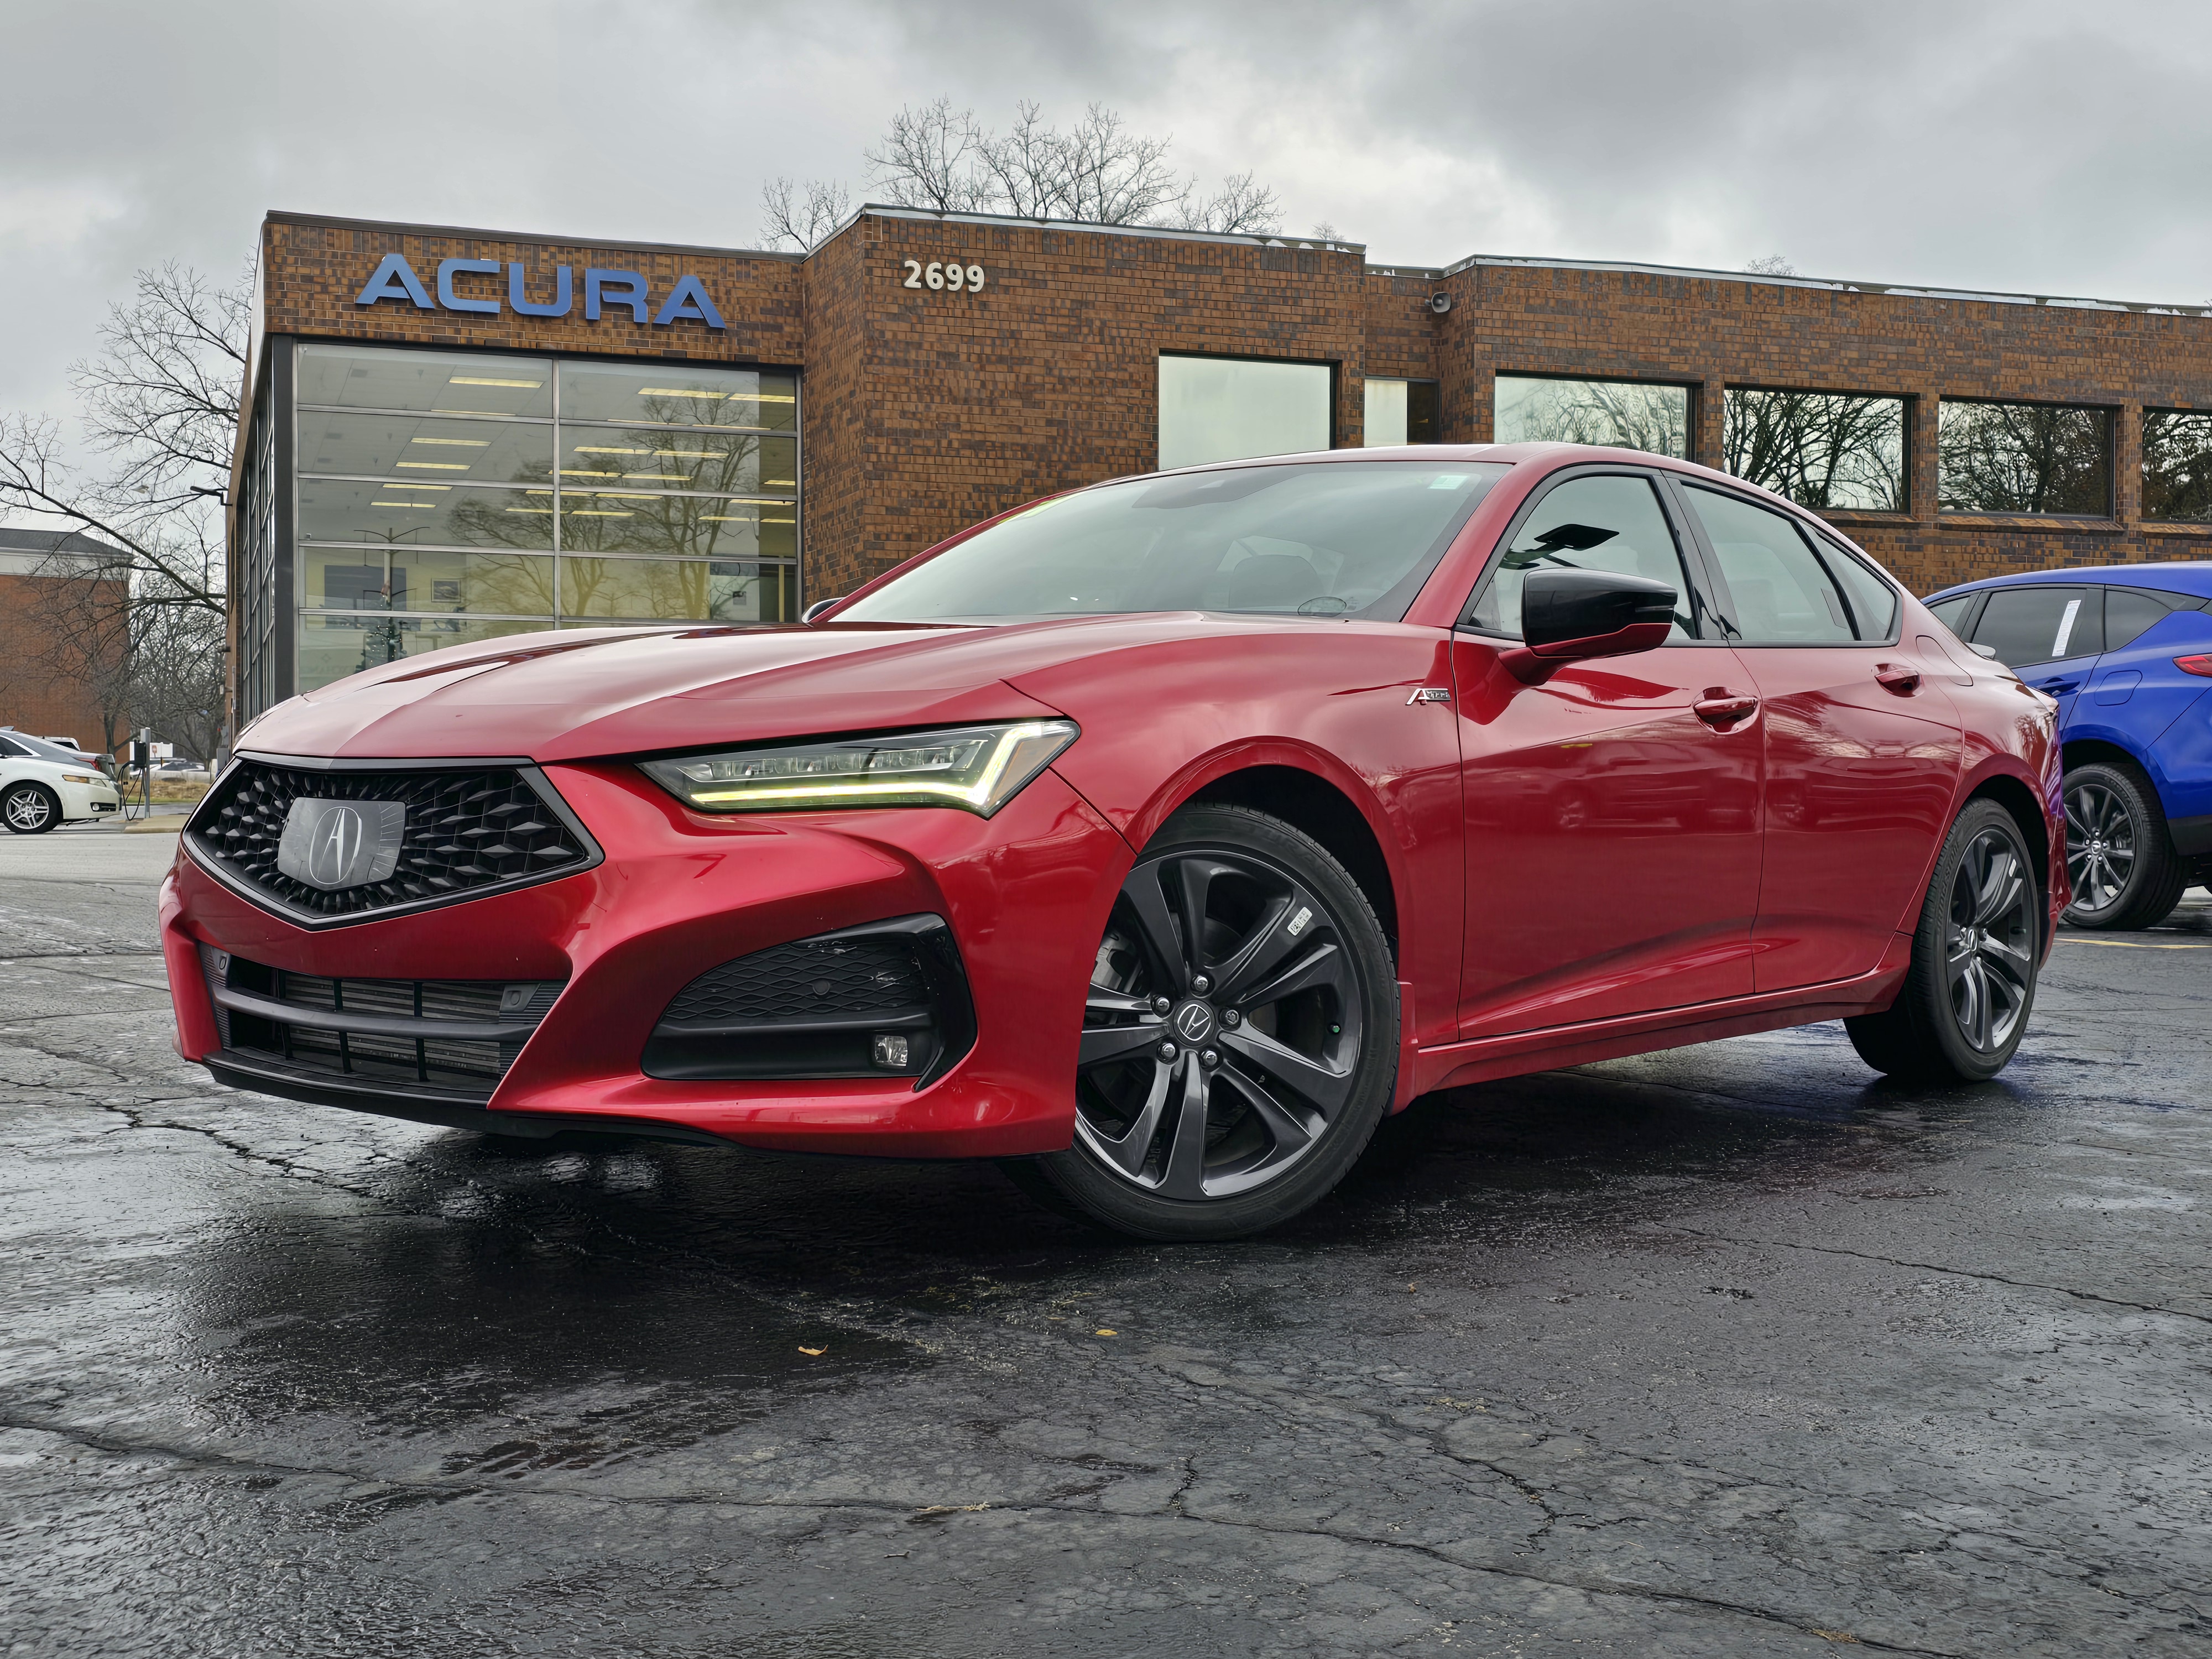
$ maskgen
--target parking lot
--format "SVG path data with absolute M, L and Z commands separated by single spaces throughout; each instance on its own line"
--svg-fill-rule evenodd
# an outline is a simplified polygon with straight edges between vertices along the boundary
M 2212 911 L 2201 891 L 2155 933 L 2063 936 L 2019 1060 L 1995 1084 L 1946 1094 L 1877 1084 L 1833 1025 L 1739 1040 L 1433 1096 L 1394 1122 L 1337 1196 L 1288 1231 L 1253 1243 L 1173 1249 L 1102 1240 L 1037 1209 L 989 1167 L 842 1164 L 634 1143 L 501 1153 L 468 1136 L 222 1091 L 173 1055 L 151 902 L 173 837 L 96 830 L 0 842 L 0 1654 L 489 1655 L 1814 1654 L 1842 1646 L 1940 1655 L 2201 1654 L 2212 1647 Z

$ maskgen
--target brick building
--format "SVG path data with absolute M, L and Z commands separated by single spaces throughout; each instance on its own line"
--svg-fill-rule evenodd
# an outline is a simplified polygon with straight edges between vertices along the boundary
M 128 724 L 119 676 L 100 671 L 121 623 L 128 585 L 120 574 L 128 563 L 121 550 L 77 532 L 0 528 L 0 725 L 35 735 L 66 737 L 97 753 L 124 738 Z
M 2212 556 L 2212 311 L 1597 263 L 1477 258 L 1441 268 L 1375 264 L 1358 245 L 1063 224 L 869 207 L 809 256 L 615 244 L 276 214 L 264 222 L 255 370 L 233 495 L 234 653 L 240 714 L 391 656 L 530 628 L 675 617 L 770 621 L 854 586 L 969 522 L 1050 490 L 1188 461 L 1322 447 L 1568 437 L 1666 450 L 1750 477 L 1820 509 L 1921 592 L 2001 570 Z

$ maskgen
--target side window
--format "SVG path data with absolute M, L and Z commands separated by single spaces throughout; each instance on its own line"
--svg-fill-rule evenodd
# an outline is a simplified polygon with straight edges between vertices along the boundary
M 1931 614 L 1954 635 L 1960 635 L 1963 623 L 1978 594 L 1972 592 L 1929 605 Z
M 2024 586 L 1995 588 L 1975 628 L 1974 643 L 1992 647 L 1998 659 L 2014 668 L 2069 657 L 2096 654 L 2101 648 L 2100 591 L 2081 586 Z
M 1895 624 L 1899 604 L 1894 589 L 1855 556 L 1832 543 L 1824 543 L 1820 550 L 1826 565 L 1842 587 L 1849 604 L 1856 636 L 1863 641 L 1887 641 Z
M 2104 649 L 2108 652 L 2124 649 L 2174 609 L 2165 596 L 2144 590 L 2115 587 L 2106 590 Z
M 1734 605 L 1741 641 L 1747 644 L 1849 643 L 1855 636 L 1843 595 L 1790 517 L 1726 494 L 1691 484 L 1685 489 L 1711 544 Z
M 1669 642 L 1691 637 L 1692 599 L 1680 551 L 1652 483 L 1640 477 L 1607 475 L 1571 478 L 1547 492 L 1517 530 L 1476 597 L 1467 626 L 1518 638 L 1522 630 L 1521 589 L 1529 570 L 1569 568 L 1644 577 L 1668 584 L 1677 595 L 1674 623 L 1668 635 Z
M 0 738 L 0 758 L 22 759 L 28 757 L 28 750 L 4 738 Z

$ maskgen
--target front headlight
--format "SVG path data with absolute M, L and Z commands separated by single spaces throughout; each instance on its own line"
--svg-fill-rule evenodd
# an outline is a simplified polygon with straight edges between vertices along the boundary
M 806 811 L 848 807 L 947 806 L 991 817 L 1080 734 L 1073 720 L 1049 720 L 981 726 L 655 759 L 641 763 L 643 770 L 689 805 L 707 811 Z
M 61 775 L 62 781 L 71 784 L 89 785 L 102 785 L 107 781 L 100 776 L 78 773 L 65 772 Z

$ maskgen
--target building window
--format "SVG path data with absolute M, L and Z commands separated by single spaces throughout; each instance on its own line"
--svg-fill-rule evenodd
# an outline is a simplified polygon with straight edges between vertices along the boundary
M 1945 400 L 1941 406 L 1939 425 L 1939 501 L 1942 511 L 1958 513 L 2111 515 L 2112 422 L 2109 410 L 2050 404 Z
M 797 377 L 767 371 L 306 345 L 298 357 L 298 590 L 301 690 L 438 647 L 568 624 L 661 621 L 777 622 L 798 613 L 799 461 Z
M 1687 387 L 1632 382 L 1547 379 L 1498 374 L 1495 382 L 1495 436 L 1498 442 L 1572 442 L 1629 448 L 1682 459 L 1688 459 L 1689 397 Z
M 1332 370 L 1328 365 L 1163 355 L 1158 362 L 1158 464 L 1161 470 L 1261 456 L 1325 450 L 1332 446 Z
M 1437 442 L 1439 395 L 1437 382 L 1368 377 L 1364 382 L 1364 446 L 1381 447 Z
M 1813 510 L 1907 511 L 1905 458 L 1905 403 L 1901 398 L 1803 392 L 1731 389 L 1725 392 L 1722 432 L 1723 467 L 1731 473 Z
M 2212 413 L 2145 410 L 2142 416 L 2142 515 L 2146 520 L 2200 522 L 2212 520 Z

